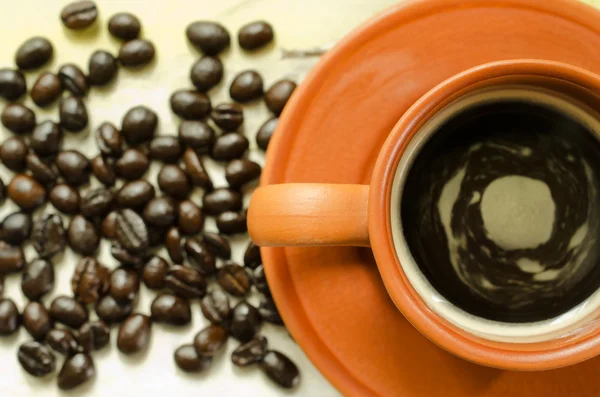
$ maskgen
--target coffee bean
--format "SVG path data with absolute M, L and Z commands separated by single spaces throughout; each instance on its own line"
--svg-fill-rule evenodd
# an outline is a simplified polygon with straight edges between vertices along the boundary
M 113 164 L 109 160 L 104 158 L 102 155 L 97 155 L 91 162 L 91 169 L 94 176 L 102 183 L 106 186 L 113 186 L 116 181 L 116 175 Z
M 104 321 L 100 320 L 97 321 L 87 322 L 82 325 L 78 331 L 77 340 L 84 351 L 89 352 L 101 349 L 110 343 L 110 329 Z
M 21 174 L 17 174 L 12 179 L 8 186 L 7 191 L 8 197 L 23 210 L 28 211 L 32 211 L 44 203 L 45 199 L 46 191 L 42 185 L 30 176 Z
M 215 354 L 224 347 L 228 339 L 228 334 L 226 329 L 219 325 L 214 325 L 214 324 L 206 327 L 196 334 L 193 343 L 197 353 L 202 356 L 214 357 Z
M 242 342 L 246 342 L 252 339 L 259 330 L 262 324 L 262 320 L 258 311 L 255 307 L 244 301 L 240 301 L 234 308 L 232 312 L 232 316 L 230 328 L 231 335 Z
M 74 214 L 78 212 L 80 203 L 80 198 L 78 190 L 69 185 L 65 184 L 57 184 L 50 192 L 49 197 L 50 201 L 55 208 L 60 211 L 66 214 Z
M 0 117 L 0 120 L 7 129 L 17 134 L 26 134 L 32 132 L 36 125 L 36 117 L 34 112 L 29 108 L 21 104 L 8 104 L 4 109 Z
M 284 325 L 283 321 L 276 306 L 274 302 L 270 297 L 266 299 L 261 301 L 258 308 L 260 314 L 263 320 L 270 323 L 278 325 Z
M 246 50 L 254 50 L 263 47 L 272 41 L 274 37 L 273 27 L 268 23 L 264 21 L 256 21 L 245 25 L 238 31 L 238 40 L 240 47 Z
M 234 159 L 225 167 L 225 176 L 227 181 L 232 188 L 239 188 L 247 184 L 256 180 L 260 177 L 262 169 L 258 163 L 245 159 Z
M 119 323 L 126 319 L 131 313 L 133 309 L 133 305 L 132 302 L 126 301 L 118 301 L 110 295 L 106 295 L 96 302 L 95 311 L 99 318 L 108 323 Z
M 165 278 L 165 286 L 174 293 L 179 296 L 190 299 L 201 298 L 205 295 L 206 289 L 206 282 L 204 277 L 201 272 L 195 269 L 178 265 L 175 265 L 168 269 Z
M 101 50 L 96 50 L 91 56 L 88 63 L 88 80 L 90 85 L 99 86 L 105 85 L 112 81 L 118 72 L 118 64 L 116 58 L 109 52 Z
M 20 318 L 18 309 L 14 302 L 11 299 L 5 298 L 0 300 L 0 336 L 5 336 L 10 335 L 17 331 L 19 327 L 20 323 Z
M 118 211 L 116 218 L 116 238 L 123 247 L 133 254 L 139 254 L 144 252 L 149 247 L 148 234 L 148 230 L 142 218 L 134 211 L 130 209 L 125 209 Z
M 265 274 L 263 265 L 258 265 L 252 272 L 252 277 L 253 283 L 257 290 L 262 293 L 266 296 L 270 296 L 271 292 Z
M 218 229 L 221 233 L 226 234 L 230 234 L 247 233 L 247 216 L 246 211 L 238 212 L 228 211 L 222 213 L 217 216 L 216 223 Z
M 26 166 L 26 157 L 29 151 L 28 146 L 22 138 L 18 137 L 8 137 L 0 146 L 0 159 L 5 166 L 11 170 L 17 172 L 24 170 Z
M 72 132 L 81 132 L 88 124 L 88 113 L 85 105 L 79 97 L 69 96 L 68 97 L 62 98 L 59 105 L 59 117 L 61 126 L 65 129 Z
M 262 361 L 267 352 L 268 344 L 267 339 L 263 336 L 258 336 L 244 344 L 240 344 L 231 354 L 231 359 L 234 365 L 242 367 L 245 367 Z
M 190 79 L 194 86 L 199 90 L 205 92 L 217 85 L 222 79 L 224 70 L 222 62 L 219 58 L 210 56 L 204 56 L 196 62 L 193 65 L 190 71 Z
M 181 118 L 189 120 L 199 120 L 209 115 L 211 108 L 211 103 L 209 97 L 202 93 L 191 90 L 179 90 L 174 92 L 170 98 L 170 105 L 173 112 Z
M 120 48 L 118 58 L 122 65 L 126 67 L 135 67 L 145 65 L 151 62 L 155 56 L 155 47 L 150 41 L 141 39 L 134 39 L 123 44 Z
M 123 12 L 113 15 L 109 20 L 108 25 L 108 29 L 111 34 L 116 38 L 123 40 L 132 40 L 137 38 L 140 32 L 141 28 L 141 24 L 138 18 L 130 13 Z
M 111 157 L 117 157 L 121 156 L 123 143 L 122 144 L 121 134 L 117 128 L 112 123 L 104 122 L 98 128 L 95 133 L 95 142 L 103 155 Z
M 217 215 L 226 211 L 236 211 L 242 209 L 243 203 L 243 197 L 241 193 L 227 188 L 218 188 L 210 192 L 205 193 L 203 197 L 203 210 L 208 214 L 213 215 Z
M 169 265 L 166 260 L 159 256 L 155 255 L 148 260 L 144 266 L 142 275 L 142 279 L 147 288 L 154 289 L 162 289 L 165 285 L 165 278 L 169 269 Z
M 211 118 L 214 122 L 214 123 L 225 131 L 236 131 L 242 124 L 244 120 L 244 115 L 241 106 L 235 103 L 222 103 L 213 108 L 211 114 Z
M 4 203 L 7 195 L 6 187 L 3 181 L 0 178 L 0 204 Z
M 34 377 L 41 377 L 55 371 L 55 357 L 47 347 L 35 341 L 30 341 L 22 344 L 19 348 L 17 356 L 20 363 L 24 370 Z
M 243 267 L 232 262 L 228 262 L 219 269 L 217 276 L 217 280 L 219 284 L 224 290 L 233 295 L 241 297 L 247 295 L 250 290 L 251 284 L 251 280 L 246 271 Z
M 23 70 L 29 70 L 36 69 L 44 65 L 52 58 L 53 52 L 53 46 L 47 39 L 40 37 L 33 37 L 24 42 L 18 49 L 15 56 L 16 65 Z
M 154 299 L 151 305 L 151 315 L 153 321 L 178 326 L 187 325 L 191 320 L 191 310 L 188 300 L 174 295 L 166 294 L 161 294 Z
M 168 231 L 165 237 L 165 247 L 170 257 L 173 262 L 179 264 L 183 263 L 183 254 L 182 243 L 179 231 L 176 227 L 171 227 Z
M 26 156 L 26 161 L 27 169 L 31 172 L 31 176 L 44 186 L 50 187 L 54 185 L 57 179 L 57 175 L 50 165 L 43 161 L 40 157 L 35 154 L 31 153 Z
M 37 340 L 44 340 L 49 331 L 52 329 L 53 323 L 46 309 L 41 302 L 29 302 L 25 307 L 23 311 L 23 326 L 32 337 Z
M 181 143 L 200 154 L 209 153 L 215 141 L 215 132 L 209 125 L 202 121 L 183 120 L 179 126 L 178 133 Z
M 127 142 L 132 145 L 135 145 L 151 141 L 154 136 L 156 128 L 158 124 L 158 117 L 154 111 L 144 106 L 136 106 L 129 110 L 124 116 L 122 121 L 121 132 Z
M 149 201 L 145 207 L 143 213 L 143 219 L 150 225 L 161 227 L 167 227 L 172 225 L 175 223 L 177 216 L 176 207 L 176 202 L 172 199 L 168 197 L 156 197 Z
M 265 102 L 268 108 L 272 112 L 276 115 L 279 115 L 283 110 L 290 97 L 297 86 L 295 82 L 290 80 L 284 79 L 275 83 L 269 88 L 265 94 Z
M 117 202 L 122 207 L 139 209 L 144 207 L 151 199 L 155 197 L 155 193 L 154 186 L 145 180 L 135 180 L 137 181 L 132 181 L 125 184 L 120 188 L 117 194 Z
M 9 101 L 13 101 L 18 99 L 27 92 L 27 86 L 26 81 L 24 75 L 20 71 L 12 69 L 6 68 L 0 68 L 0 97 L 1 97 Z
M 74 296 L 78 298 L 82 302 L 87 304 L 96 302 L 100 297 L 106 294 L 110 286 L 109 270 L 95 258 L 89 257 L 83 257 L 78 263 L 71 281 L 71 285 Z
M 174 353 L 174 359 L 177 366 L 182 370 L 189 373 L 201 372 L 208 369 L 212 363 L 212 357 L 206 357 L 198 355 L 193 344 L 187 344 L 179 347 Z
M 125 354 L 133 354 L 144 350 L 149 344 L 151 336 L 151 321 L 148 316 L 140 314 L 133 314 L 126 319 L 120 326 L 117 341 L 117 346 L 120 351 Z
M 178 223 L 179 231 L 184 234 L 197 234 L 203 229 L 204 225 L 204 216 L 200 208 L 190 200 L 183 200 L 178 205 Z
M 112 211 L 102 220 L 101 229 L 101 235 L 106 238 L 111 240 L 116 239 L 116 223 L 117 211 Z
M 99 236 L 93 224 L 81 215 L 77 215 L 72 218 L 67 231 L 67 237 L 68 245 L 76 252 L 82 255 L 93 255 L 97 249 L 99 244 Z
M 62 84 L 62 87 L 66 89 L 76 96 L 80 97 L 86 95 L 88 90 L 88 82 L 86 76 L 80 68 L 74 64 L 69 63 L 60 67 L 58 74 Z
M 133 301 L 136 297 L 139 290 L 140 282 L 139 277 L 137 273 L 129 269 L 117 268 L 111 273 L 110 280 L 110 293 L 117 301 Z
M 22 246 L 14 246 L 7 243 L 3 241 L 0 241 L 0 274 L 5 275 L 9 273 L 19 272 L 24 266 L 25 262 L 25 258 Z
M 179 158 L 181 156 L 182 150 L 179 140 L 174 136 L 160 136 L 155 138 L 150 142 L 149 149 L 149 153 L 151 158 L 155 160 L 159 160 L 165 162 L 176 162 Z
M 47 334 L 45 340 L 46 344 L 54 350 L 59 353 L 69 357 L 79 352 L 80 348 L 74 334 L 70 331 L 66 329 L 55 329 L 50 330 Z
M 300 374 L 296 365 L 286 356 L 282 353 L 270 350 L 266 353 L 260 365 L 260 367 L 269 378 L 281 387 L 290 389 L 298 385 L 300 381 Z
M 187 197 L 192 189 L 186 174 L 179 166 L 172 164 L 165 164 L 161 169 L 157 177 L 157 182 L 160 189 L 165 193 L 177 199 L 183 199 Z
M 104 216 L 113 208 L 114 196 L 113 192 L 105 188 L 101 187 L 102 188 L 96 188 L 88 191 L 81 201 L 80 208 L 81 214 L 87 218 L 91 219 Z
M 64 296 L 57 296 L 52 302 L 50 306 L 49 313 L 52 319 L 69 327 L 74 328 L 80 328 L 88 319 L 88 314 L 84 306 L 83 306 L 72 297 Z
M 227 30 L 219 23 L 206 21 L 199 21 L 189 24 L 186 30 L 186 35 L 191 44 L 199 50 L 203 52 L 207 55 L 216 55 L 222 51 L 230 45 L 230 36 Z
M 31 215 L 20 212 L 15 212 L 6 216 L 2 222 L 2 235 L 1 233 L 2 240 L 14 245 L 19 245 L 29 238 L 32 225 Z
M 216 288 L 207 294 L 201 301 L 201 309 L 205 318 L 213 324 L 222 325 L 228 325 L 231 315 L 231 309 L 228 296 L 220 289 Z
M 124 248 L 117 242 L 112 242 L 110 251 L 112 256 L 118 261 L 122 264 L 136 268 L 140 266 L 143 262 L 143 258 L 139 256 L 132 254 Z
M 85 0 L 86 1 L 76 1 L 65 6 L 62 10 L 60 16 L 63 23 L 68 29 L 78 30 L 86 28 L 93 24 L 97 18 L 98 12 L 94 2 Z
M 249 147 L 249 140 L 244 136 L 236 133 L 224 134 L 216 140 L 211 152 L 211 156 L 214 160 L 221 161 L 229 161 L 243 157 Z
M 91 356 L 83 353 L 78 353 L 66 359 L 58 375 L 58 387 L 63 390 L 70 390 L 75 388 L 86 382 L 95 376 L 95 367 Z
M 148 169 L 149 165 L 149 159 L 143 152 L 137 149 L 127 149 L 115 163 L 115 170 L 118 176 L 125 179 L 130 180 L 138 179 L 143 176 Z
M 259 98 L 263 95 L 263 80 L 261 75 L 257 72 L 253 70 L 248 70 L 240 73 L 235 77 L 230 86 L 229 91 L 230 97 L 237 102 L 247 102 Z
M 200 240 L 196 238 L 188 238 L 185 243 L 184 247 L 187 257 L 189 263 L 196 267 L 205 275 L 210 275 L 216 272 L 216 261 L 214 256 Z
M 34 84 L 31 90 L 31 97 L 34 103 L 40 107 L 45 107 L 49 105 L 59 98 L 62 92 L 62 84 L 60 79 L 56 74 L 49 72 L 45 72 L 40 75 Z
M 185 150 L 184 157 L 184 163 L 185 169 L 184 171 L 188 177 L 193 186 L 198 186 L 206 190 L 213 190 L 213 184 L 201 161 L 199 155 L 192 149 L 190 148 Z
M 51 291 L 54 286 L 54 267 L 50 262 L 44 259 L 35 259 L 27 264 L 21 280 L 21 289 L 24 295 L 30 300 L 34 301 L 38 300 L 46 294 Z
M 59 125 L 51 121 L 47 120 L 37 125 L 33 131 L 30 140 L 30 148 L 41 156 L 51 156 L 55 155 L 60 151 L 62 142 L 62 131 Z
M 209 250 L 216 256 L 222 259 L 231 259 L 231 248 L 227 239 L 223 236 L 217 233 L 205 232 L 202 237 L 203 241 Z

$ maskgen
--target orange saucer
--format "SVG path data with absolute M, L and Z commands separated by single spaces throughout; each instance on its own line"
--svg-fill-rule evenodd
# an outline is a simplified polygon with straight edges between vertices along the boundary
M 268 152 L 262 183 L 308 182 L 368 184 L 376 157 L 388 134 L 402 114 L 423 94 L 446 78 L 476 65 L 502 59 L 537 58 L 566 62 L 600 74 L 600 12 L 582 4 L 561 0 L 431 0 L 403 3 L 354 32 L 327 55 L 299 88 L 286 108 Z M 339 248 L 263 248 L 262 253 L 273 295 L 291 334 L 325 376 L 344 394 L 350 396 L 456 396 L 517 397 L 521 396 L 568 397 L 600 396 L 600 357 L 565 369 L 534 373 L 504 371 L 482 367 L 452 356 L 431 343 L 406 321 L 388 297 L 369 249 L 343 247 Z

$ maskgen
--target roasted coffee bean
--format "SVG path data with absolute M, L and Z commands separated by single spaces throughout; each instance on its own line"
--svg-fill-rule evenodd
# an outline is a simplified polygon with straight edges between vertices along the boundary
M 36 69 L 44 65 L 52 58 L 53 52 L 53 46 L 47 39 L 40 37 L 33 37 L 24 42 L 18 49 L 15 56 L 16 65 L 23 70 L 29 70 Z
M 80 328 L 77 335 L 77 340 L 84 351 L 89 352 L 101 349 L 110 343 L 110 329 L 104 321 L 98 320 L 99 321 L 85 322 Z
M 118 176 L 127 180 L 133 180 L 138 179 L 144 175 L 148 169 L 149 165 L 149 158 L 140 150 L 131 148 L 126 150 L 118 160 L 116 160 L 114 167 Z
M 188 300 L 175 295 L 165 294 L 161 294 L 154 299 L 151 305 L 151 316 L 153 321 L 178 326 L 187 325 L 191 320 L 191 309 Z
M 151 320 L 148 316 L 136 313 L 128 317 L 120 326 L 117 339 L 117 346 L 120 351 L 125 354 L 133 354 L 144 350 L 149 344 L 151 336 Z
M 0 120 L 7 129 L 17 134 L 26 134 L 32 132 L 36 125 L 36 117 L 34 112 L 29 108 L 21 104 L 8 104 L 4 109 L 0 117 Z
M 212 158 L 218 161 L 229 161 L 243 157 L 249 147 L 249 140 L 244 136 L 236 133 L 224 134 L 216 140 L 211 153 Z
M 270 350 L 266 353 L 260 365 L 260 366 L 263 371 L 270 379 L 283 388 L 293 388 L 299 384 L 300 380 L 300 374 L 296 365 L 286 356 L 282 353 Z
M 139 254 L 144 252 L 149 247 L 148 234 L 148 230 L 143 220 L 135 211 L 128 209 L 119 210 L 116 217 L 116 238 L 123 247 L 133 254 Z
M 252 276 L 253 284 L 259 292 L 263 293 L 266 296 L 270 296 L 271 292 L 265 274 L 263 265 L 261 264 L 252 271 Z
M 58 210 L 66 214 L 74 214 L 78 212 L 80 203 L 80 198 L 78 190 L 69 185 L 65 184 L 59 184 L 53 187 L 49 195 L 49 199 L 53 206 Z
M 123 44 L 120 48 L 118 58 L 122 65 L 126 67 L 135 67 L 145 65 L 151 62 L 155 56 L 155 47 L 151 41 L 140 39 L 134 39 Z
M 185 172 L 189 180 L 194 186 L 198 186 L 208 191 L 213 190 L 213 184 L 201 161 L 199 155 L 192 149 L 190 148 L 185 150 L 184 156 L 184 160 Z
M 189 373 L 201 372 L 208 369 L 212 363 L 212 357 L 206 357 L 198 355 L 193 344 L 187 344 L 179 347 L 174 353 L 174 359 L 177 366 L 182 370 Z
M 24 76 L 20 71 L 12 69 L 6 68 L 0 68 L 0 97 L 1 97 L 9 101 L 13 101 L 18 99 L 27 92 L 27 85 Z
M 247 216 L 246 211 L 236 212 L 231 211 L 227 211 L 222 213 L 217 216 L 216 223 L 218 229 L 221 233 L 226 234 L 232 234 L 247 233 Z
M 230 97 L 237 102 L 247 102 L 259 98 L 263 95 L 263 80 L 261 75 L 257 72 L 253 70 L 248 70 L 240 73 L 235 77 L 230 86 L 229 91 Z
M 88 314 L 84 306 L 83 306 L 72 297 L 64 296 L 57 296 L 52 302 L 50 306 L 49 313 L 52 319 L 56 321 L 72 328 L 80 328 L 88 319 Z
M 92 54 L 88 63 L 88 80 L 90 85 L 102 86 L 111 82 L 116 75 L 118 70 L 118 64 L 116 58 L 109 52 L 101 50 L 97 50 Z
M 259 305 L 258 309 L 262 319 L 267 322 L 278 325 L 284 325 L 283 321 L 275 304 L 272 299 L 268 298 L 269 299 L 262 300 Z
M 262 169 L 260 165 L 250 160 L 244 159 L 232 160 L 225 168 L 225 173 L 226 179 L 230 186 L 234 188 L 239 188 L 248 183 L 255 181 L 260 177 Z
M 273 84 L 267 91 L 264 96 L 266 105 L 271 112 L 278 116 L 283 110 L 290 97 L 297 86 L 295 82 L 290 80 L 284 79 Z
M 96 302 L 95 311 L 99 318 L 108 323 L 119 323 L 126 319 L 132 312 L 133 308 L 132 302 L 126 301 L 118 301 L 110 295 L 106 295 Z
M 209 250 L 216 256 L 222 259 L 231 259 L 231 248 L 229 243 L 227 239 L 223 236 L 217 233 L 205 232 L 202 237 L 203 241 Z
M 31 176 L 43 185 L 49 187 L 54 185 L 57 179 L 57 174 L 53 170 L 50 165 L 40 159 L 40 157 L 33 153 L 29 153 L 26 158 L 27 169 L 31 172 Z
M 264 21 L 256 21 L 245 25 L 238 31 L 238 40 L 240 47 L 246 50 L 255 50 L 265 46 L 273 40 L 274 34 L 272 26 L 268 23 Z
M 172 164 L 165 164 L 158 173 L 157 182 L 160 189 L 167 194 L 177 199 L 183 199 L 187 197 L 192 189 L 186 174 L 179 166 Z
M 222 325 L 227 325 L 231 316 L 231 309 L 228 296 L 219 288 L 215 288 L 204 297 L 201 301 L 201 309 L 205 318 L 213 324 Z
M 79 352 L 80 348 L 74 334 L 70 331 L 66 329 L 59 329 L 55 328 L 50 330 L 47 334 L 45 340 L 46 344 L 54 350 L 59 353 L 69 357 Z
M 102 183 L 106 186 L 110 187 L 114 185 L 116 181 L 116 174 L 114 170 L 114 166 L 110 160 L 106 159 L 101 155 L 97 155 L 91 162 L 91 169 L 94 176 Z
M 209 153 L 215 141 L 215 132 L 207 123 L 200 121 L 185 120 L 180 123 L 178 131 L 178 135 L 181 142 L 183 144 L 189 148 L 194 149 L 194 151 L 201 154 L 205 153 Z
M 196 267 L 205 275 L 210 275 L 216 272 L 216 261 L 214 256 L 204 244 L 198 238 L 190 238 L 185 241 L 184 247 L 187 257 L 189 263 Z
M 31 90 L 31 98 L 35 104 L 41 107 L 45 107 L 49 105 L 59 98 L 62 92 L 62 84 L 60 79 L 56 74 L 49 72 L 45 72 L 38 77 Z
M 154 136 L 158 123 L 158 118 L 155 112 L 144 106 L 136 106 L 129 110 L 124 116 L 122 121 L 121 132 L 126 141 L 130 144 L 135 145 L 151 141 Z
M 54 286 L 54 267 L 50 262 L 44 259 L 35 259 L 27 264 L 21 280 L 21 289 L 24 295 L 31 301 L 36 301 L 52 290 Z
M 30 176 L 21 174 L 17 174 L 12 179 L 7 188 L 7 194 L 10 199 L 23 210 L 28 211 L 32 211 L 41 205 L 45 202 L 46 190 L 42 185 Z
M 182 152 L 182 148 L 180 143 L 176 136 L 160 136 L 155 138 L 150 142 L 149 149 L 149 153 L 151 158 L 155 160 L 159 160 L 165 162 L 176 162 L 180 157 Z
M 91 219 L 104 216 L 113 208 L 114 198 L 113 192 L 105 188 L 101 187 L 102 188 L 96 188 L 88 191 L 81 201 L 80 208 L 81 214 L 89 219 Z
M 110 293 L 117 301 L 133 301 L 136 297 L 139 290 L 140 282 L 138 274 L 131 269 L 117 268 L 111 273 L 110 280 Z
M 205 92 L 217 85 L 222 80 L 223 74 L 223 64 L 219 58 L 210 56 L 204 56 L 196 62 L 193 65 L 190 71 L 190 79 L 194 86 L 199 90 Z
M 117 194 L 117 202 L 122 207 L 140 209 L 144 207 L 151 199 L 155 197 L 155 193 L 154 186 L 145 180 L 135 180 L 137 181 L 132 181 L 125 184 L 120 188 Z
M 76 1 L 65 6 L 62 10 L 60 16 L 63 23 L 68 29 L 78 30 L 86 28 L 93 24 L 97 18 L 98 12 L 95 3 L 92 1 L 83 0 L 85 1 Z
M 49 120 L 47 120 L 37 125 L 34 129 L 31 136 L 29 144 L 31 149 L 39 155 L 42 156 L 52 156 L 56 154 L 60 151 L 62 142 L 62 131 L 59 125 Z
M 45 346 L 35 341 L 30 341 L 22 344 L 19 348 L 17 356 L 20 363 L 24 370 L 34 377 L 41 377 L 55 371 L 55 358 L 51 351 Z
M 123 40 L 132 40 L 137 38 L 140 32 L 141 28 L 141 24 L 138 18 L 130 13 L 123 12 L 113 15 L 109 20 L 108 25 L 108 29 L 111 34 L 116 38 Z
M 170 98 L 170 105 L 173 112 L 181 118 L 189 120 L 199 120 L 209 115 L 211 110 L 211 103 L 209 97 L 203 93 L 191 90 L 178 90 L 173 93 Z
M 32 337 L 37 340 L 44 340 L 49 331 L 52 329 L 53 323 L 46 309 L 41 302 L 30 302 L 24 307 L 22 319 L 23 323 L 23 326 Z
M 258 336 L 248 342 L 239 345 L 231 354 L 231 359 L 234 365 L 244 367 L 261 362 L 267 352 L 268 344 L 267 339 L 263 336 Z
M 199 298 L 203 297 L 206 291 L 206 282 L 201 272 L 195 269 L 178 265 L 174 265 L 168 270 L 165 277 L 165 286 L 179 296 L 190 299 Z
M 86 382 L 95 376 L 96 370 L 92 358 L 88 354 L 78 353 L 66 359 L 58 375 L 58 387 L 63 390 L 70 390 L 75 388 Z
M 2 222 L 2 231 L 1 235 L 2 239 L 10 244 L 19 245 L 29 238 L 32 225 L 31 215 L 23 212 L 15 212 L 6 216 Z
M 160 227 L 149 225 L 148 228 L 149 244 L 151 248 L 155 248 L 163 245 L 168 228 L 164 227 Z
M 224 347 L 228 339 L 228 334 L 226 329 L 222 326 L 213 324 L 206 327 L 195 335 L 193 345 L 199 355 L 213 357 L 220 350 Z
M 95 258 L 89 257 L 83 257 L 78 263 L 71 281 L 71 285 L 74 296 L 78 298 L 82 302 L 87 304 L 96 302 L 99 298 L 106 294 L 111 286 L 109 274 L 109 270 Z
M 175 263 L 179 264 L 183 263 L 183 253 L 182 242 L 181 237 L 179 231 L 176 227 L 171 227 L 167 232 L 165 239 L 165 246 L 169 255 L 170 259 Z
M 88 114 L 87 109 L 84 103 L 79 97 L 69 96 L 68 97 L 62 98 L 59 105 L 59 111 L 60 125 L 65 129 L 72 132 L 81 132 L 88 124 Z
M 161 227 L 165 227 L 172 226 L 175 222 L 177 218 L 176 202 L 172 199 L 168 197 L 156 197 L 149 201 L 145 207 L 143 213 L 144 220 L 150 225 Z
M 68 183 L 74 185 L 88 184 L 91 167 L 89 160 L 81 152 L 74 150 L 67 150 L 59 152 L 56 158 L 56 165 L 60 173 L 66 181 Z
M 6 187 L 3 181 L 0 178 L 0 204 L 4 203 L 5 199 L 6 199 L 7 195 Z
M 139 267 L 143 262 L 143 258 L 137 255 L 132 254 L 124 248 L 117 242 L 112 242 L 110 250 L 111 254 L 116 260 L 125 265 L 132 266 L 135 268 Z
M 83 255 L 93 255 L 97 249 L 99 244 L 99 236 L 93 224 L 81 215 L 77 215 L 72 218 L 67 231 L 67 237 L 68 245 L 76 252 Z
M 210 215 L 217 215 L 226 211 L 237 211 L 243 208 L 243 197 L 240 192 L 226 188 L 218 188 L 210 192 L 205 193 L 203 199 L 203 210 Z
M 69 63 L 60 67 L 58 74 L 62 84 L 62 87 L 69 91 L 74 95 L 79 97 L 87 95 L 88 90 L 88 82 L 86 76 L 80 68 L 74 64 Z
M 25 258 L 22 246 L 14 246 L 7 243 L 3 241 L 0 241 L 0 274 L 5 275 L 9 273 L 19 272 L 24 266 L 25 262 Z
M 228 31 L 220 23 L 205 21 L 196 21 L 187 26 L 186 35 L 192 45 L 207 55 L 216 55 L 222 51 L 230 45 L 230 36 Z
M 245 301 L 241 301 L 233 308 L 230 329 L 231 335 L 242 342 L 246 342 L 252 339 L 259 330 L 262 324 L 262 320 L 258 311 L 255 307 Z
M 41 258 L 50 258 L 63 251 L 66 244 L 66 236 L 61 217 L 55 214 L 46 214 L 37 218 L 33 224 L 31 236 L 33 247 Z
M 102 221 L 101 228 L 101 232 L 102 236 L 108 239 L 112 240 L 116 238 L 116 223 L 117 211 L 111 211 Z
M 0 159 L 5 166 L 11 170 L 17 172 L 24 170 L 26 166 L 26 157 L 29 151 L 28 149 L 28 145 L 21 137 L 8 137 L 0 146 Z
M 20 318 L 18 308 L 12 300 L 8 298 L 0 299 L 0 336 L 5 336 L 10 335 L 17 331 L 20 325 Z
M 233 295 L 241 297 L 247 295 L 250 290 L 251 284 L 251 280 L 245 269 L 243 267 L 232 262 L 228 262 L 219 269 L 217 276 L 217 280 L 219 284 L 224 290 Z
M 108 122 L 103 122 L 98 128 L 95 133 L 95 142 L 103 155 L 111 157 L 120 157 L 122 153 L 123 142 L 122 144 L 121 134 L 117 128 L 112 124 Z
M 165 285 L 165 278 L 169 269 L 169 265 L 166 260 L 159 256 L 155 255 L 148 260 L 144 266 L 142 275 L 142 279 L 147 288 L 154 289 L 162 289 Z
M 178 223 L 179 231 L 184 234 L 197 234 L 204 228 L 204 216 L 200 208 L 190 200 L 183 200 L 178 205 Z
M 221 103 L 212 109 L 211 117 L 215 124 L 221 128 L 225 131 L 235 131 L 242 125 L 244 118 L 243 110 L 240 105 L 233 103 Z

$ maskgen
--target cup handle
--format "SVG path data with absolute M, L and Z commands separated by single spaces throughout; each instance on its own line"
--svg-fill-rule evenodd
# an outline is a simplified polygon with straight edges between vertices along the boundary
M 290 184 L 268 185 L 259 187 L 252 195 L 248 211 L 248 229 L 253 242 L 260 246 L 369 246 L 367 210 L 369 191 L 369 185 L 332 184 L 291 183 Z

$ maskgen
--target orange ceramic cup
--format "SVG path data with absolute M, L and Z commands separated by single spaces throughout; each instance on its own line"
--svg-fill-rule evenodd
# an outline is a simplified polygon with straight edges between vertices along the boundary
M 412 324 L 434 343 L 460 357 L 483 365 L 512 370 L 545 370 L 574 364 L 600 354 L 600 290 L 586 300 L 583 309 L 575 311 L 557 325 L 554 319 L 524 324 L 498 323 L 463 313 L 451 304 L 440 305 L 436 302 L 443 299 L 419 272 L 403 240 L 401 227 L 397 227 L 397 208 L 402 196 L 402 186 L 412 159 L 438 126 L 458 111 L 471 104 L 498 98 L 522 99 L 545 103 L 549 106 L 558 106 L 592 127 L 593 131 L 600 131 L 600 115 L 593 109 L 600 109 L 600 76 L 574 66 L 542 60 L 509 60 L 482 65 L 459 74 L 441 83 L 418 100 L 396 124 L 382 148 L 375 165 L 370 185 L 315 184 L 305 183 L 261 186 L 253 195 L 248 212 L 249 232 L 255 243 L 261 246 L 371 246 L 387 291 L 397 307 Z

